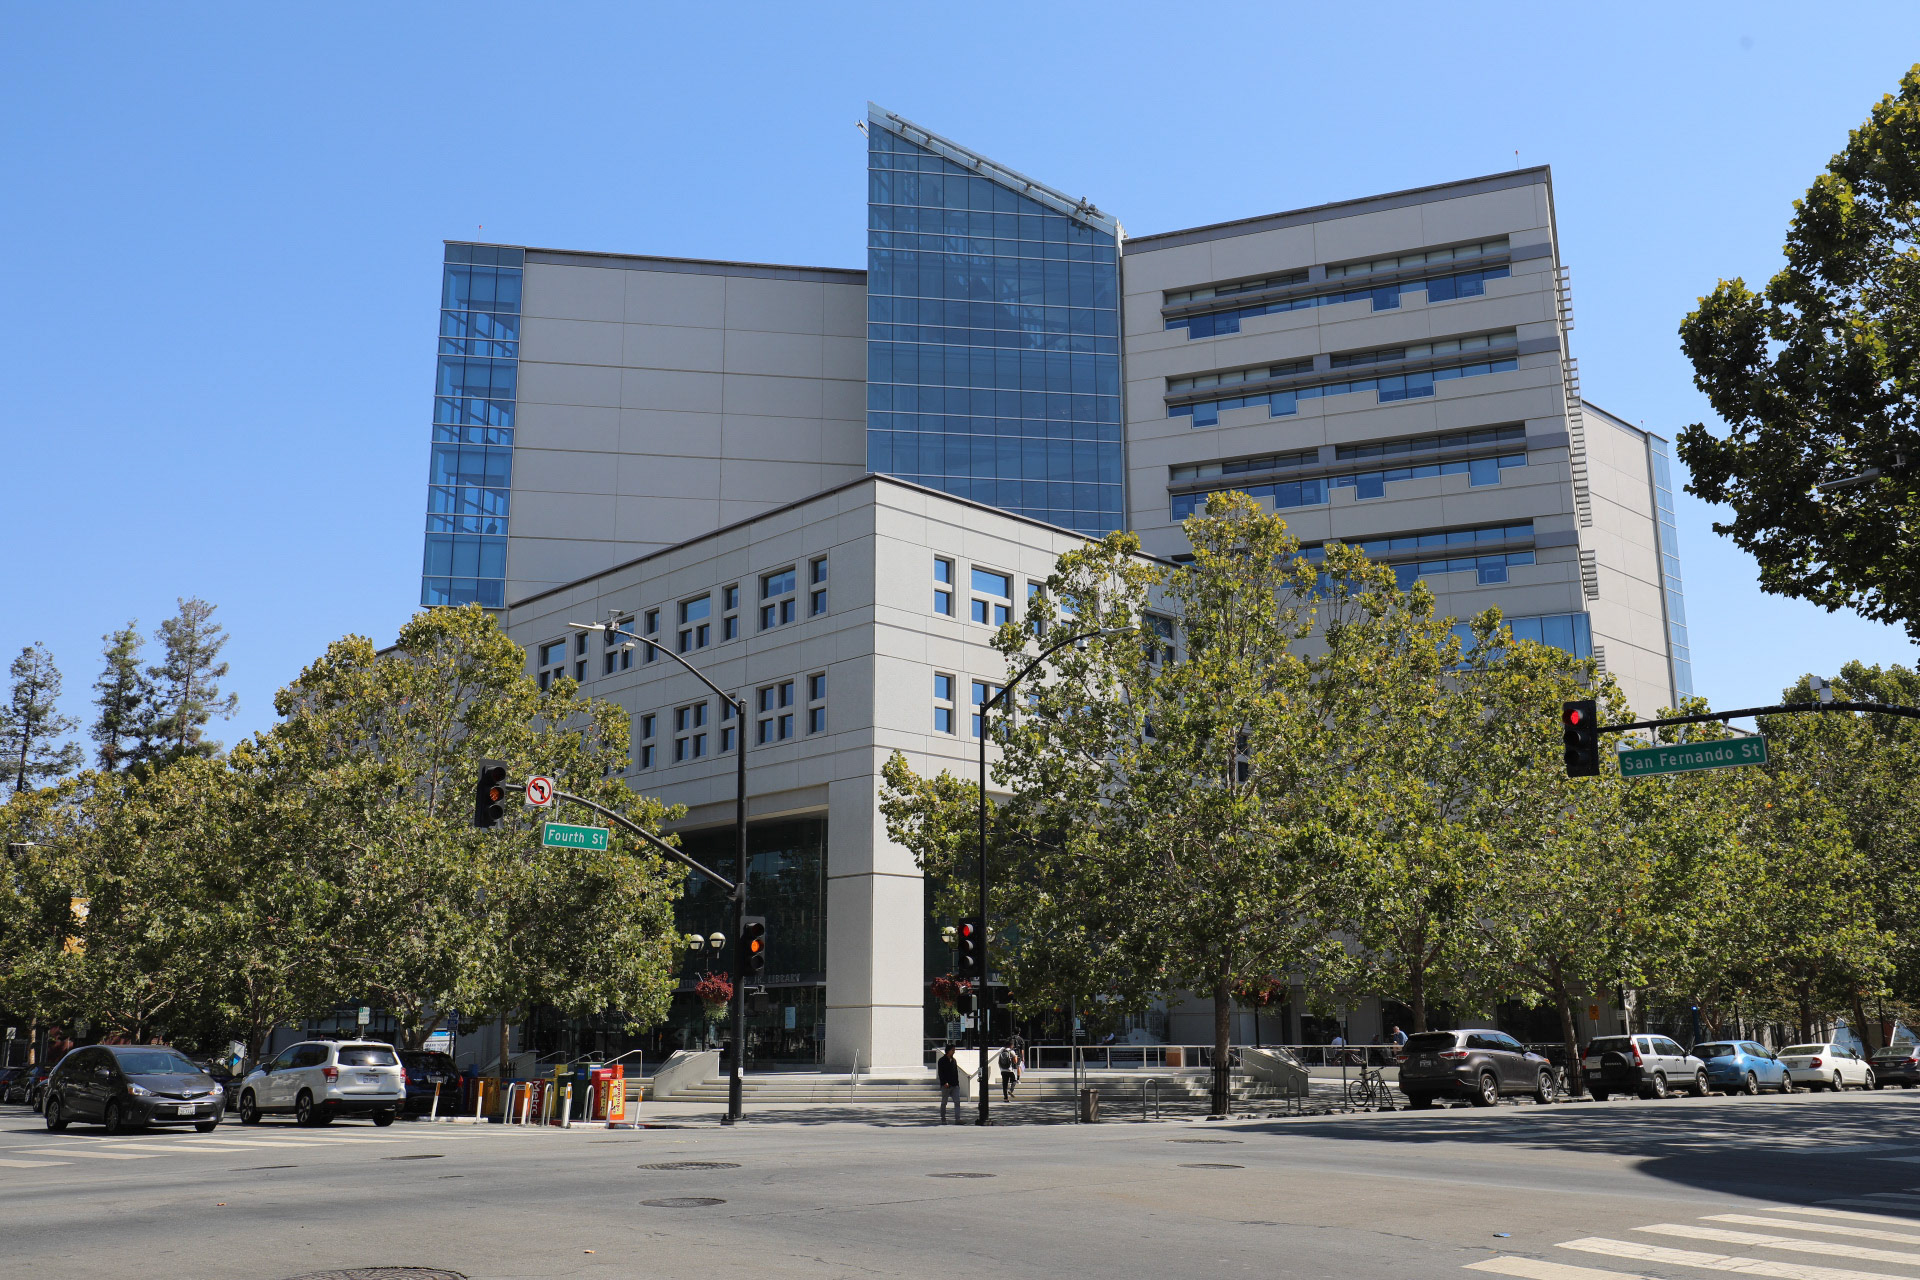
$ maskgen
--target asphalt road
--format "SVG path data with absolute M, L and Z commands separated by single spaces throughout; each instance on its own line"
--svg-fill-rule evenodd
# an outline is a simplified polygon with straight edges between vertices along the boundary
M 1732 1273 L 1795 1280 L 1920 1279 L 1920 1091 L 1497 1108 L 1327 1119 L 937 1128 L 919 1110 L 874 1111 L 875 1123 L 773 1117 L 736 1128 L 522 1131 L 486 1126 L 340 1123 L 318 1131 L 277 1124 L 108 1138 L 79 1126 L 52 1136 L 23 1108 L 0 1109 L 0 1255 L 6 1274 L 45 1279 L 93 1276 L 270 1280 L 362 1266 L 439 1268 L 478 1280 L 536 1277 L 930 1276 L 985 1272 L 997 1277 L 1256 1275 L 1354 1280 L 1507 1275 L 1546 1280 L 1682 1279 Z

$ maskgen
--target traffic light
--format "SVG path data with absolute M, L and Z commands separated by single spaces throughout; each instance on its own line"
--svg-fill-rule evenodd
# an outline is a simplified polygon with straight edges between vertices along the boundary
M 956 932 L 955 942 L 956 952 L 956 975 L 963 978 L 979 978 L 983 976 L 981 967 L 985 932 L 982 922 L 974 917 L 961 920 Z
M 1564 701 L 1562 714 L 1565 766 L 1568 777 L 1590 777 L 1599 775 L 1599 726 L 1595 699 Z
M 473 826 L 484 829 L 493 827 L 503 817 L 507 772 L 505 764 L 496 760 L 481 760 L 479 765 L 474 794 Z
M 756 979 L 764 975 L 766 964 L 766 925 L 764 917 L 745 917 L 742 938 L 742 966 L 743 976 L 748 979 Z

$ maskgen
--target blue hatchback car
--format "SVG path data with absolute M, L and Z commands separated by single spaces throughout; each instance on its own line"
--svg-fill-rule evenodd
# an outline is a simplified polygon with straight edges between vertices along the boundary
M 1776 1057 L 1761 1045 L 1752 1041 L 1730 1040 L 1705 1042 L 1695 1045 L 1692 1052 L 1705 1063 L 1710 1088 L 1717 1092 L 1756 1094 L 1767 1088 L 1793 1093 L 1794 1086 L 1786 1069 Z

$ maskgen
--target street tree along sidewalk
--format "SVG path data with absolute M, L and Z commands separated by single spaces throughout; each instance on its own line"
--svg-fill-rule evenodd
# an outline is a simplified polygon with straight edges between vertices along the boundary
M 221 757 L 188 752 L 146 770 L 88 773 L 16 798 L 0 811 L 0 835 L 30 844 L 0 896 L 0 1004 L 47 1018 L 82 1019 L 134 1039 L 160 1034 L 214 1044 L 241 1037 L 256 1055 L 268 1029 L 352 1003 L 378 1004 L 398 1020 L 404 1045 L 418 1048 L 455 1008 L 469 1026 L 541 1003 L 574 1015 L 618 1009 L 637 1028 L 664 1016 L 680 944 L 671 915 L 685 872 L 643 847 L 617 843 L 605 852 L 540 849 L 538 816 L 515 807 L 493 832 L 471 829 L 468 791 L 475 757 L 501 758 L 516 770 L 562 777 L 572 789 L 652 829 L 674 814 L 625 788 L 627 717 L 617 706 L 583 700 L 570 679 L 541 691 L 526 671 L 525 655 L 483 610 L 473 607 L 417 614 L 387 651 L 358 636 L 339 640 L 276 699 L 282 721 Z M 85 919 L 74 918 L 71 899 L 86 901 Z
M 1896 94 L 1885 96 L 1795 206 L 1785 243 L 1786 265 L 1756 294 L 1739 278 L 1722 281 L 1679 326 L 1684 350 L 1695 370 L 1695 383 L 1730 430 L 1720 438 L 1698 423 L 1681 431 L 1676 447 L 1693 478 L 1687 489 L 1706 501 L 1731 505 L 1735 519 L 1714 527 L 1758 559 L 1762 589 L 1902 625 L 1920 640 L 1920 260 L 1912 249 L 1920 232 L 1920 65 L 1905 74 Z

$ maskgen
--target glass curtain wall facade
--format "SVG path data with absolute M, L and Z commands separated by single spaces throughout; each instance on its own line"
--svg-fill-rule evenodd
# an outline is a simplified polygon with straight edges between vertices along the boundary
M 1689 643 L 1677 542 L 1677 532 L 1668 444 L 1663 438 L 1648 434 L 1659 555 L 1661 567 L 1664 605 L 1669 633 L 1671 674 L 1676 701 L 1693 694 Z
M 487 608 L 504 608 L 523 255 L 521 248 L 448 243 L 445 253 L 421 600 L 423 606 L 478 603 Z
M 1089 206 L 1041 186 L 876 110 L 869 116 L 868 468 L 1096 537 L 1124 524 L 1117 225 Z

